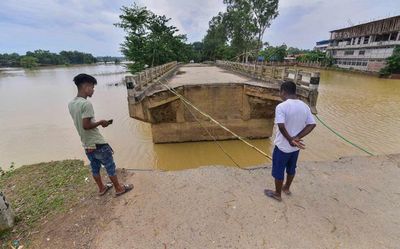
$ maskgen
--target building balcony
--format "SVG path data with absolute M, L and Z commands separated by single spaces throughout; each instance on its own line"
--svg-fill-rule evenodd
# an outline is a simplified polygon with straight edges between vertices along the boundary
M 332 45 L 328 46 L 327 50 L 331 50 L 350 49 L 360 49 L 367 48 L 384 47 L 388 46 L 392 47 L 393 46 L 400 45 L 400 40 L 398 41 L 386 41 L 374 42 L 366 44 L 362 44 L 346 45 Z

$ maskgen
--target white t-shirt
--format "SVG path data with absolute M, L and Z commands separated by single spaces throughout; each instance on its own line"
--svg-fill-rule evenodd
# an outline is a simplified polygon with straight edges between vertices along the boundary
M 315 124 L 315 121 L 310 109 L 303 101 L 296 99 L 289 99 L 277 105 L 275 112 L 275 124 L 283 123 L 287 131 L 291 137 L 298 135 L 308 124 Z M 276 133 L 276 137 L 274 143 L 280 150 L 286 153 L 292 153 L 300 149 L 297 147 L 292 147 L 287 140 L 281 133 L 278 128 Z

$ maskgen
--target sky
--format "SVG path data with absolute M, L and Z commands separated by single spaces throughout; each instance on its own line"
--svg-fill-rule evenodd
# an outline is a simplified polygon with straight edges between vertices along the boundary
M 124 39 L 124 31 L 112 25 L 119 21 L 120 10 L 121 6 L 129 6 L 133 4 L 134 0 L 0 0 L 0 53 L 7 53 L 16 52 L 20 54 L 38 49 L 50 50 L 57 53 L 63 50 L 75 50 L 91 53 L 96 56 L 108 55 L 113 56 L 121 56 L 120 45 Z M 271 24 L 263 39 L 271 45 L 280 45 L 284 43 L 289 46 L 308 49 L 313 48 L 316 41 L 329 39 L 329 31 L 336 29 L 400 14 L 400 0 L 280 0 L 279 7 L 279 15 Z M 225 8 L 222 0 L 135 0 L 140 6 L 145 6 L 157 14 L 166 16 L 172 19 L 171 24 L 179 28 L 181 34 L 187 34 L 188 42 L 201 41 L 207 30 L 209 20 Z

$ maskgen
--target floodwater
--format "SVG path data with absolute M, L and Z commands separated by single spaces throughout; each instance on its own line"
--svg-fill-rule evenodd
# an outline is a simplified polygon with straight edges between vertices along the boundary
M 115 150 L 115 159 L 119 167 L 142 169 L 154 169 L 175 170 L 210 165 L 234 165 L 232 161 L 224 154 L 215 142 L 203 142 L 176 144 L 162 144 L 156 145 L 152 143 L 150 124 L 129 118 L 126 87 L 113 85 L 122 81 L 125 69 L 117 65 L 98 65 L 92 66 L 47 68 L 32 71 L 20 69 L 1 69 L 0 77 L 0 167 L 7 168 L 13 163 L 17 166 L 47 161 L 75 158 L 87 160 L 67 109 L 67 104 L 76 94 L 76 88 L 71 79 L 81 71 L 93 75 L 99 80 L 92 101 L 97 119 L 115 119 L 111 126 L 99 129 Z M 347 138 L 374 154 L 400 153 L 400 80 L 381 79 L 362 75 L 329 71 L 321 71 L 320 94 L 317 105 L 320 117 L 328 124 Z M 316 130 L 304 140 L 308 148 L 301 153 L 301 160 L 334 160 L 343 156 L 366 154 L 344 142 L 319 123 Z M 224 141 L 220 143 L 239 165 L 246 166 L 270 163 L 267 159 L 239 141 Z M 271 138 L 251 141 L 256 146 L 271 154 L 272 146 Z

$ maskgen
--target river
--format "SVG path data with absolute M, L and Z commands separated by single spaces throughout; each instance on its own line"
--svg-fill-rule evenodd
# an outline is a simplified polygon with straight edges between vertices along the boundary
M 152 143 L 150 125 L 128 117 L 127 92 L 124 85 L 113 85 L 122 81 L 125 69 L 118 65 L 94 65 L 92 66 L 79 66 L 46 68 L 35 70 L 11 69 L 1 69 L 0 77 L 0 167 L 7 168 L 13 163 L 17 166 L 47 161 L 76 158 L 86 160 L 84 153 L 67 108 L 67 104 L 76 94 L 76 88 L 71 79 L 77 74 L 83 72 L 94 75 L 98 81 L 92 101 L 97 119 L 114 119 L 114 123 L 106 129 L 100 128 L 102 133 L 115 150 L 115 159 L 118 167 L 148 169 L 176 170 L 208 165 L 233 165 L 232 161 L 222 152 L 214 142 L 203 142 L 176 144 L 160 144 L 156 145 Z M 375 154 L 400 153 L 400 80 L 382 79 L 366 75 L 321 70 L 320 94 L 317 105 L 320 117 L 328 124 L 347 138 Z M 301 155 L 300 160 L 334 160 L 343 156 L 366 154 L 344 142 L 319 123 L 316 129 L 305 141 L 307 148 Z M 223 141 L 221 146 L 242 166 L 259 165 L 269 161 L 238 141 Z M 272 149 L 271 138 L 251 141 L 256 145 L 269 153 Z

